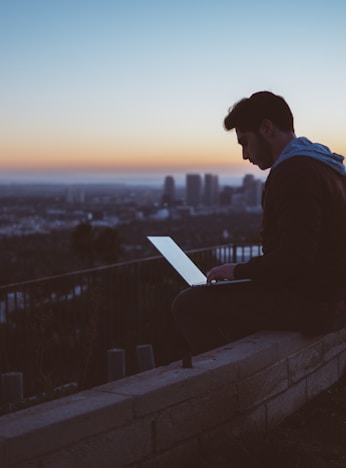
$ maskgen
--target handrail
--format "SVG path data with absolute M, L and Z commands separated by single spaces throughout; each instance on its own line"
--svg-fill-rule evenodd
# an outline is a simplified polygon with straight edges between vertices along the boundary
M 128 375 L 136 372 L 135 346 L 141 344 L 151 343 L 154 348 L 156 364 L 162 365 L 180 358 L 176 353 L 177 333 L 170 312 L 171 303 L 176 294 L 186 286 L 184 282 L 168 263 L 160 255 L 139 260 L 135 260 L 48 277 L 0 286 L 0 372 L 21 371 L 24 375 L 24 389 L 28 396 L 73 381 L 78 383 L 80 389 L 106 383 L 106 350 L 113 348 L 126 349 L 126 366 Z M 260 253 L 261 246 L 245 244 L 239 245 L 231 244 L 187 251 L 189 255 L 202 270 L 206 271 L 219 262 L 243 261 Z

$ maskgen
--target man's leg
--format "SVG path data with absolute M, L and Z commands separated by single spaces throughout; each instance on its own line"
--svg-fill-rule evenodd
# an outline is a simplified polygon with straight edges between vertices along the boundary
M 239 283 L 235 282 L 208 286 L 188 288 L 180 293 L 175 299 L 172 306 L 173 314 L 177 322 L 188 348 L 194 355 L 217 347 L 247 335 L 261 329 L 298 330 L 302 329 L 302 315 L 298 301 L 290 291 L 273 291 L 254 282 Z
M 172 306 L 173 314 L 176 320 L 188 347 L 194 355 L 222 345 L 228 342 L 251 333 L 262 327 L 261 312 L 263 305 L 263 292 L 252 283 L 222 284 L 189 288 L 181 292 L 175 299 Z

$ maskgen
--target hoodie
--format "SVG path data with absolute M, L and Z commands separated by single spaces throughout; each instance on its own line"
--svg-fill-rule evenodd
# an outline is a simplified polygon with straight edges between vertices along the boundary
M 263 197 L 263 211 L 261 232 L 263 255 L 253 258 L 247 262 L 238 264 L 233 271 L 236 279 L 249 278 L 274 288 L 289 288 L 307 297 L 325 296 L 330 298 L 346 285 L 346 184 L 343 157 L 331 152 L 327 147 L 313 143 L 301 136 L 290 141 L 273 165 L 267 180 Z M 320 164 L 315 164 L 316 159 Z
M 272 170 L 285 160 L 293 157 L 302 156 L 310 157 L 320 161 L 327 165 L 342 175 L 346 175 L 345 167 L 343 162 L 345 157 L 331 151 L 328 147 L 318 143 L 313 143 L 305 137 L 298 137 L 290 141 L 272 166 Z

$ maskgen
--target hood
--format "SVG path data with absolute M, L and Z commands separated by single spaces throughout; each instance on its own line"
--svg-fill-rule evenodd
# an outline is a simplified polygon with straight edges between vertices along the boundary
M 345 167 L 343 163 L 344 157 L 336 153 L 333 153 L 328 147 L 318 143 L 313 143 L 305 137 L 298 137 L 289 142 L 273 165 L 272 170 L 282 162 L 292 157 L 307 156 L 315 159 L 327 165 L 342 175 L 346 175 Z

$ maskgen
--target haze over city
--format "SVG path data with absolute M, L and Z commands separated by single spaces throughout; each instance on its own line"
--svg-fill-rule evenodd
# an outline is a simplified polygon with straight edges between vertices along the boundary
M 288 102 L 295 116 L 296 134 L 327 145 L 335 152 L 345 154 L 346 64 L 344 57 L 346 4 L 343 0 L 275 2 L 271 1 L 189 0 L 162 1 L 74 0 L 65 1 L 18 0 L 1 2 L 0 15 L 1 100 L 0 113 L 0 180 L 58 180 L 69 182 L 99 180 L 162 180 L 165 174 L 181 177 L 188 172 L 219 173 L 221 177 L 240 178 L 247 172 L 261 178 L 266 175 L 243 161 L 234 134 L 223 131 L 222 123 L 228 109 L 234 102 L 259 90 L 267 89 L 283 96 Z

